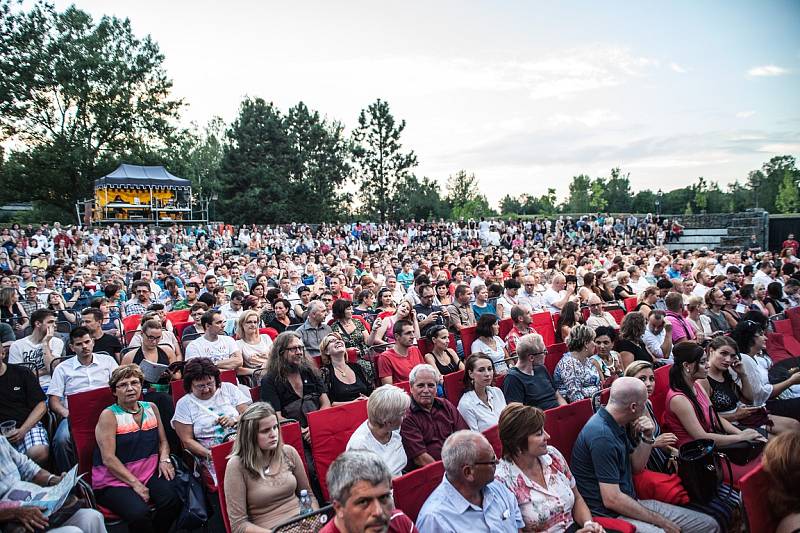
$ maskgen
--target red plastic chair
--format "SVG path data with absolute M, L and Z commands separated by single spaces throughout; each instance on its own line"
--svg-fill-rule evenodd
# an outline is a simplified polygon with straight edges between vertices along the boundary
M 278 333 L 276 329 L 270 327 L 266 327 L 264 328 L 260 328 L 259 330 L 259 334 L 265 334 L 269 335 L 272 340 L 273 340 L 277 337 Z
M 502 457 L 503 450 L 502 443 L 499 436 L 499 425 L 495 425 L 487 429 L 482 432 L 483 434 L 492 446 L 496 457 L 498 458 Z
M 626 312 L 630 312 L 634 310 L 638 304 L 638 298 L 636 297 L 628 297 L 630 298 L 626 298 L 623 302 Z
M 170 389 L 173 400 L 173 404 L 176 405 L 178 401 L 186 394 L 183 383 L 183 380 L 174 380 L 170 382 Z M 235 370 L 225 370 L 220 373 L 220 378 L 222 382 L 227 382 L 238 386 L 238 382 Z
M 445 395 L 450 402 L 454 405 L 457 406 L 464 391 L 464 370 L 459 370 L 457 371 L 443 376 L 443 386 Z
M 785 316 L 790 320 L 793 336 L 798 340 L 800 340 L 800 307 L 795 307 L 785 311 Z
M 739 481 L 744 506 L 749 526 L 750 533 L 771 533 L 776 530 L 777 524 L 773 519 L 770 511 L 768 502 L 765 496 L 768 490 L 770 481 L 769 477 L 763 469 L 763 466 L 759 466 L 743 476 Z
M 499 321 L 499 336 L 504 339 L 513 328 L 514 324 L 513 319 L 509 318 L 505 318 Z M 508 311 L 510 314 L 510 309 Z
M 661 423 L 663 419 L 663 414 L 666 408 L 665 402 L 667 393 L 669 390 L 669 371 L 671 365 L 663 366 L 655 370 L 655 384 L 654 391 L 650 399 L 656 419 Z
M 190 309 L 181 310 L 173 311 L 166 313 L 166 319 L 170 321 L 174 324 L 177 322 L 185 322 L 189 320 L 190 313 Z
M 550 444 L 559 450 L 570 463 L 573 445 L 583 427 L 593 414 L 591 399 L 587 398 L 573 403 L 546 410 L 545 430 L 550 436 Z
M 783 360 L 792 358 L 792 355 L 786 347 L 785 344 L 783 335 L 778 333 L 767 333 L 767 339 L 765 348 L 773 362 L 778 362 Z
M 472 354 L 471 348 L 472 344 L 477 338 L 476 330 L 476 326 L 473 325 L 462 329 L 460 331 L 465 358 Z
M 234 442 L 228 441 L 211 448 L 212 459 L 218 483 L 217 484 L 218 489 L 217 494 L 219 501 L 221 515 L 227 533 L 231 533 L 231 529 L 227 509 L 227 505 L 224 490 L 224 482 L 228 457 L 232 450 Z
M 444 467 L 441 461 L 435 462 L 393 479 L 392 485 L 395 505 L 415 522 L 424 503 L 433 491 L 442 481 L 444 474 Z
M 608 311 L 614 318 L 618 326 L 620 325 L 624 317 L 625 313 L 626 312 L 621 309 L 617 308 L 616 309 L 612 309 Z
M 250 394 L 251 398 L 254 403 L 257 402 L 261 401 L 260 390 L 261 389 L 260 385 L 257 385 L 257 386 L 250 388 Z
M 123 327 L 126 331 L 135 330 L 140 326 L 142 314 L 138 314 L 136 315 L 130 315 L 122 318 Z
M 422 338 L 418 339 L 418 347 L 420 352 L 423 356 L 428 353 L 432 353 L 433 345 L 427 338 Z M 449 337 L 449 342 L 448 346 L 454 351 L 457 351 L 457 347 L 456 340 L 455 336 L 451 333 Z
M 283 422 L 280 427 L 283 444 L 293 446 L 298 453 L 302 461 L 307 474 L 308 474 L 308 466 L 306 462 L 301 426 L 298 422 Z
M 775 333 L 781 333 L 779 334 L 789 335 L 793 336 L 791 321 L 790 319 L 785 319 L 781 320 L 777 320 L 772 323 Z
M 508 374 L 506 373 L 502 373 L 504 374 L 497 374 L 496 373 L 494 383 L 495 381 L 495 386 L 501 389 L 502 389 L 503 384 Z
M 559 361 L 567 351 L 567 347 L 565 343 L 557 343 L 547 347 L 548 352 L 545 358 L 544 366 L 546 367 L 551 376 L 552 376 Z
M 406 393 L 410 394 L 410 382 L 408 381 L 405 381 L 401 382 L 393 383 L 393 385 L 400 388 L 406 392 Z
M 69 425 L 78 461 L 78 472 L 84 475 L 84 479 L 91 485 L 91 474 L 94 451 L 96 446 L 95 431 L 101 412 L 116 401 L 108 386 L 97 389 L 68 395 L 67 401 L 70 408 Z M 109 510 L 99 505 L 98 509 L 107 521 L 120 521 L 119 517 Z
M 173 321 L 173 327 L 176 338 L 180 341 L 182 337 L 183 331 L 189 326 L 194 324 L 194 321 L 189 321 L 177 322 Z
M 328 493 L 326 475 L 331 464 L 340 454 L 344 452 L 348 441 L 353 432 L 367 419 L 367 401 L 357 401 L 322 410 L 312 412 L 307 415 L 311 439 L 312 456 L 324 498 L 328 499 Z
M 556 343 L 555 331 L 553 318 L 548 311 L 536 313 L 531 316 L 532 320 L 531 326 L 534 328 L 537 333 L 543 337 L 544 345 L 549 346 Z

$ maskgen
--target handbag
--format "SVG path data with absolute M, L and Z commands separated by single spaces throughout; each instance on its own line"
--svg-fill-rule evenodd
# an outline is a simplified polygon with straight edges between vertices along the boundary
M 302 427 L 307 427 L 307 421 L 306 414 L 312 412 L 319 410 L 321 394 L 317 393 L 303 395 L 302 399 L 295 400 L 283 406 L 282 414 L 288 418 L 294 419 L 299 421 Z
M 205 491 L 198 479 L 199 475 L 196 471 L 187 467 L 184 462 L 172 455 L 171 460 L 175 469 L 175 476 L 172 481 L 177 495 L 183 504 L 175 526 L 175 530 L 192 530 L 200 528 L 205 525 L 209 517 Z
M 746 417 L 735 422 L 735 425 L 747 428 L 760 428 L 764 426 L 772 427 L 773 423 L 769 418 L 766 408 L 762 406 L 758 410 L 753 412 Z
M 746 465 L 759 456 L 762 452 L 766 443 L 762 441 L 757 441 L 752 440 L 748 441 L 742 441 L 730 444 L 719 446 L 718 451 L 728 457 L 733 464 L 740 465 Z M 714 410 L 712 406 L 709 406 L 709 412 L 712 432 L 720 434 L 727 434 L 724 430 L 718 413 Z
M 678 459 L 678 474 L 684 487 L 689 495 L 690 501 L 694 503 L 707 504 L 717 496 L 722 482 L 721 454 L 717 453 L 714 441 L 710 439 L 699 439 L 685 443 L 680 447 Z M 730 461 L 726 461 L 732 479 Z

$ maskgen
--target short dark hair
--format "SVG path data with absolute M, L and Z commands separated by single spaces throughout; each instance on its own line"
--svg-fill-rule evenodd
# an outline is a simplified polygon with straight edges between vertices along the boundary
M 339 298 L 333 302 L 331 310 L 333 318 L 338 320 L 344 318 L 346 309 L 352 306 L 352 302 L 350 300 Z
M 475 332 L 477 337 L 487 337 L 491 338 L 494 337 L 494 333 L 492 329 L 493 325 L 498 322 L 498 316 L 492 313 L 485 313 L 479 318 L 477 323 Z
M 238 290 L 234 290 L 230 295 L 230 300 L 237 299 L 244 299 L 245 295 L 243 291 Z
M 413 328 L 413 324 L 407 320 L 399 320 L 395 322 L 392 330 L 395 337 L 401 334 L 403 329 L 408 326 Z
M 670 280 L 664 279 L 662 278 L 657 281 L 656 286 L 659 289 L 670 289 L 674 286 Z
M 455 289 L 454 293 L 456 298 L 460 298 L 464 293 L 471 292 L 471 291 L 468 285 L 464 284 L 459 284 Z
M 73 343 L 75 340 L 84 336 L 91 335 L 88 329 L 82 326 L 78 326 L 70 331 L 69 335 L 70 343 Z
M 220 371 L 213 362 L 209 358 L 201 357 L 197 357 L 188 360 L 183 367 L 183 380 L 184 390 L 188 393 L 190 392 L 193 382 L 206 377 L 213 377 L 218 388 L 221 386 Z
M 90 315 L 97 321 L 102 323 L 103 319 L 103 312 L 99 308 L 93 307 L 84 308 L 81 312 L 81 315 L 84 316 Z
M 43 323 L 47 318 L 56 316 L 55 312 L 49 309 L 38 309 L 33 312 L 30 317 L 31 324 L 35 326 L 36 322 Z
M 207 311 L 203 314 L 201 320 L 201 324 L 204 328 L 212 324 L 214 319 L 214 315 L 220 314 L 220 311 L 212 309 Z

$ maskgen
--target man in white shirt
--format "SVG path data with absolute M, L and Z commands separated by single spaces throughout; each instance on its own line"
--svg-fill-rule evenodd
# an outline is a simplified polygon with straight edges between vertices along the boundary
M 672 362 L 672 323 L 665 319 L 665 313 L 660 310 L 653 310 L 648 317 L 648 323 L 645 332 L 642 337 L 645 347 L 655 360 L 659 360 L 663 362 Z
M 571 283 L 567 284 L 565 276 L 561 274 L 557 274 L 553 279 L 551 284 L 544 293 L 543 297 L 545 304 L 545 308 L 552 314 L 560 313 L 564 305 L 568 302 L 575 292 L 575 284 Z
M 528 305 L 534 313 L 542 311 L 545 309 L 545 304 L 541 294 L 536 291 L 536 282 L 534 276 L 530 275 L 523 278 L 523 290 L 518 293 L 519 297 L 518 300 L 520 305 Z
M 594 330 L 602 326 L 606 326 L 615 329 L 620 329 L 613 315 L 606 311 L 603 311 L 602 304 L 602 300 L 596 294 L 592 294 L 588 300 L 588 304 L 590 312 L 590 316 L 587 318 L 586 325 Z
M 237 369 L 242 366 L 243 362 L 241 351 L 232 337 L 223 335 L 225 325 L 225 321 L 221 313 L 215 310 L 210 310 L 205 313 L 201 319 L 201 324 L 204 329 L 204 334 L 190 342 L 186 349 L 185 359 L 188 360 L 195 357 L 206 357 L 212 360 L 220 370 Z
M 753 285 L 757 285 L 762 282 L 767 287 L 771 282 L 775 281 L 771 275 L 773 271 L 773 264 L 769 261 L 761 261 L 758 266 L 758 269 L 755 273 L 752 281 Z
M 55 368 L 48 390 L 50 410 L 63 417 L 53 438 L 52 453 L 56 465 L 59 471 L 67 471 L 74 463 L 73 447 L 68 424 L 69 413 L 67 399 L 69 395 L 108 386 L 110 375 L 118 366 L 117 362 L 110 356 L 100 353 L 93 353 L 94 341 L 89 330 L 81 325 L 70 332 L 70 347 L 77 355 L 66 360 Z
M 40 385 L 46 393 L 51 380 L 50 366 L 53 359 L 62 355 L 65 343 L 55 335 L 56 314 L 48 309 L 38 309 L 29 317 L 33 328 L 31 334 L 14 342 L 9 349 L 9 357 L 8 361 L 10 364 L 27 363 L 35 364 Z
M 346 446 L 346 450 L 361 449 L 368 450 L 377 454 L 387 466 L 393 477 L 400 476 L 407 463 L 407 458 L 402 442 L 399 430 L 402 419 L 410 405 L 410 397 L 401 389 L 393 385 L 386 385 L 376 388 L 367 401 L 368 419 L 361 424 L 351 436 Z

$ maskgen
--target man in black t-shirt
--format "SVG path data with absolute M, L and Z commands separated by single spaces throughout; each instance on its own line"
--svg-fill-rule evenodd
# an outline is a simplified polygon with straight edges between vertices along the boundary
M 121 343 L 117 337 L 103 332 L 102 327 L 103 315 L 101 309 L 90 307 L 85 309 L 81 312 L 82 320 L 81 325 L 88 329 L 94 342 L 94 353 L 105 353 L 109 355 L 119 362 L 122 348 Z M 70 346 L 67 350 L 67 356 L 75 355 Z
M 8 365 L 0 358 L 0 421 L 4 423 L 13 421 L 17 424 L 15 428 L 3 429 L 4 435 L 12 446 L 20 452 L 25 454 L 40 465 L 45 465 L 49 458 L 49 443 L 47 434 L 42 424 L 41 420 L 46 413 L 45 395 L 40 386 L 38 378 L 25 366 L 17 365 Z
M 438 325 L 446 326 L 449 322 L 449 314 L 446 309 L 437 305 L 433 305 L 435 293 L 434 288 L 430 285 L 425 285 L 419 287 L 420 303 L 414 306 L 415 311 L 419 322 L 420 333 L 423 337 L 427 336 L 428 332 L 433 326 Z

